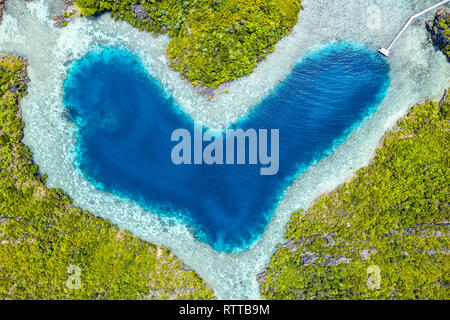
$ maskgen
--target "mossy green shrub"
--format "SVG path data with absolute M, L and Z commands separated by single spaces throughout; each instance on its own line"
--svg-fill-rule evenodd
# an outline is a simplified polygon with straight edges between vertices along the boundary
M 450 270 L 449 247 L 449 185 L 450 179 L 449 150 L 450 144 L 449 101 L 439 103 L 429 101 L 415 106 L 409 114 L 399 122 L 397 128 L 385 137 L 370 166 L 358 170 L 353 179 L 332 192 L 321 197 L 305 212 L 300 211 L 292 214 L 285 236 L 288 242 L 279 248 L 272 258 L 269 266 L 258 278 L 262 296 L 267 299 L 449 299 Z
M 442 19 L 441 21 L 441 25 L 445 30 L 443 34 L 447 39 L 450 39 L 450 30 L 448 18 L 447 20 Z M 450 44 L 443 48 L 443 52 L 445 53 L 447 57 L 450 57 Z
M 169 58 L 171 68 L 178 71 L 194 85 L 198 85 L 216 88 L 222 84 L 251 73 L 260 61 L 264 60 L 268 53 L 272 52 L 276 43 L 284 36 L 288 34 L 297 21 L 301 6 L 301 0 L 204 0 L 186 1 L 168 0 L 154 1 L 112 0 L 106 1 L 78 0 L 74 3 L 79 7 L 82 15 L 89 16 L 110 10 L 113 18 L 127 21 L 137 28 L 158 34 L 168 32 L 171 39 L 166 51 Z
M 73 206 L 70 199 L 60 190 L 47 188 L 45 184 L 45 176 L 40 176 L 38 167 L 32 163 L 32 157 L 28 148 L 22 143 L 23 133 L 23 123 L 20 116 L 19 101 L 26 93 L 27 79 L 25 71 L 26 63 L 23 59 L 11 57 L 0 57 L 0 299 L 209 299 L 214 297 L 211 288 L 192 271 L 187 268 L 169 251 L 142 241 L 104 220 L 95 217 L 87 212 Z

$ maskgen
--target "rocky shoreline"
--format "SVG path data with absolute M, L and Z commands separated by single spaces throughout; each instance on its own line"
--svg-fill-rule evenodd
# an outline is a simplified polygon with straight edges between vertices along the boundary
M 213 102 L 217 100 L 221 94 L 226 93 L 227 93 L 229 88 L 231 84 L 230 82 L 221 84 L 217 89 L 216 89 L 209 87 L 205 87 L 200 85 L 194 86 L 189 82 L 188 82 L 192 87 L 194 91 L 197 96 L 201 96 Z
M 80 16 L 79 12 L 76 7 L 71 0 L 62 0 L 62 1 L 64 5 L 64 11 L 62 14 L 52 17 L 52 18 L 54 22 L 54 27 L 58 28 L 62 28 L 66 26 L 72 19 Z
M 2 22 L 3 14 L 3 10 L 5 9 L 6 5 L 6 0 L 0 0 L 0 23 Z
M 450 33 L 449 22 L 450 12 L 447 10 L 438 10 L 434 19 L 434 20 L 427 21 L 426 24 L 427 29 L 431 36 L 433 42 L 446 56 L 450 63 Z

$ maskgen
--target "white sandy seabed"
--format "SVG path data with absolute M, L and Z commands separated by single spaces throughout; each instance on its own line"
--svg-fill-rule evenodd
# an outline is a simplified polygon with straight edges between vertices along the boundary
M 30 61 L 29 76 L 31 80 L 28 96 L 23 100 L 22 109 L 25 125 L 25 142 L 32 150 L 35 162 L 48 177 L 48 186 L 61 188 L 73 198 L 75 204 L 128 230 L 144 240 L 169 248 L 181 259 L 211 285 L 218 299 L 260 299 L 256 277 L 268 264 L 278 244 L 283 242 L 283 234 L 291 212 L 300 208 L 308 208 L 314 199 L 325 192 L 330 191 L 350 177 L 359 168 L 368 164 L 381 138 L 412 105 L 426 98 L 439 98 L 449 85 L 450 67 L 443 54 L 433 48 L 424 26 L 424 20 L 433 18 L 433 13 L 420 19 L 409 28 L 394 48 L 389 62 L 391 67 L 391 84 L 386 98 L 378 110 L 357 129 L 329 156 L 307 170 L 288 188 L 262 238 L 249 251 L 232 254 L 219 253 L 195 239 L 185 226 L 147 212 L 132 202 L 96 190 L 73 166 L 74 126 L 63 116 L 65 111 L 62 98 L 62 87 L 70 62 L 80 58 L 96 45 L 122 45 L 137 53 L 148 68 L 150 73 L 162 82 L 167 94 L 172 94 L 180 106 L 195 119 L 211 127 L 224 127 L 242 117 L 291 72 L 296 63 L 307 53 L 334 40 L 347 40 L 366 45 L 374 49 L 387 45 L 410 15 L 434 4 L 435 0 L 304 0 L 299 22 L 291 34 L 280 41 L 274 53 L 249 76 L 233 83 L 228 94 L 222 95 L 215 104 L 194 95 L 193 91 L 179 75 L 168 68 L 164 52 L 168 39 L 165 35 L 155 38 L 146 33 L 140 32 L 124 22 L 115 22 L 106 15 L 93 19 L 78 19 L 62 30 L 54 28 L 50 17 L 60 10 L 60 0 L 25 2 L 21 0 L 9 0 L 0 29 L 0 53 L 24 56 Z

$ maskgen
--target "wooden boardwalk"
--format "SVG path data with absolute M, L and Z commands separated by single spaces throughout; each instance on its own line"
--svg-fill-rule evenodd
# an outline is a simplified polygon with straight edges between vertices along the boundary
M 444 0 L 410 17 L 409 19 L 397 35 L 386 48 L 383 47 L 379 49 L 379 52 L 387 57 L 389 56 L 390 52 L 390 51 L 394 45 L 401 36 L 411 24 L 415 19 L 445 4 L 450 2 L 450 0 Z

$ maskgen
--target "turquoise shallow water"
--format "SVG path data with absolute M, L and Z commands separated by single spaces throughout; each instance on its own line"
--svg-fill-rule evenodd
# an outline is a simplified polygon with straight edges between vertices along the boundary
M 389 68 L 384 59 L 365 48 L 345 43 L 333 43 L 303 60 L 282 83 L 244 118 L 229 127 L 235 129 L 279 129 L 279 170 L 276 175 L 264 176 L 260 174 L 261 165 L 206 165 L 175 165 L 171 160 L 171 151 L 176 143 L 171 141 L 171 133 L 178 128 L 187 128 L 193 137 L 194 121 L 179 108 L 170 96 L 165 93 L 160 83 L 148 74 L 138 58 L 130 51 L 120 48 L 103 48 L 92 51 L 73 64 L 65 82 L 64 102 L 77 126 L 77 167 L 98 189 L 131 199 L 159 214 L 173 216 L 189 225 L 197 238 L 219 251 L 233 251 L 246 249 L 262 235 L 286 188 L 303 170 L 329 153 L 378 106 L 384 97 L 389 81 Z M 250 156 L 246 150 L 246 160 Z

